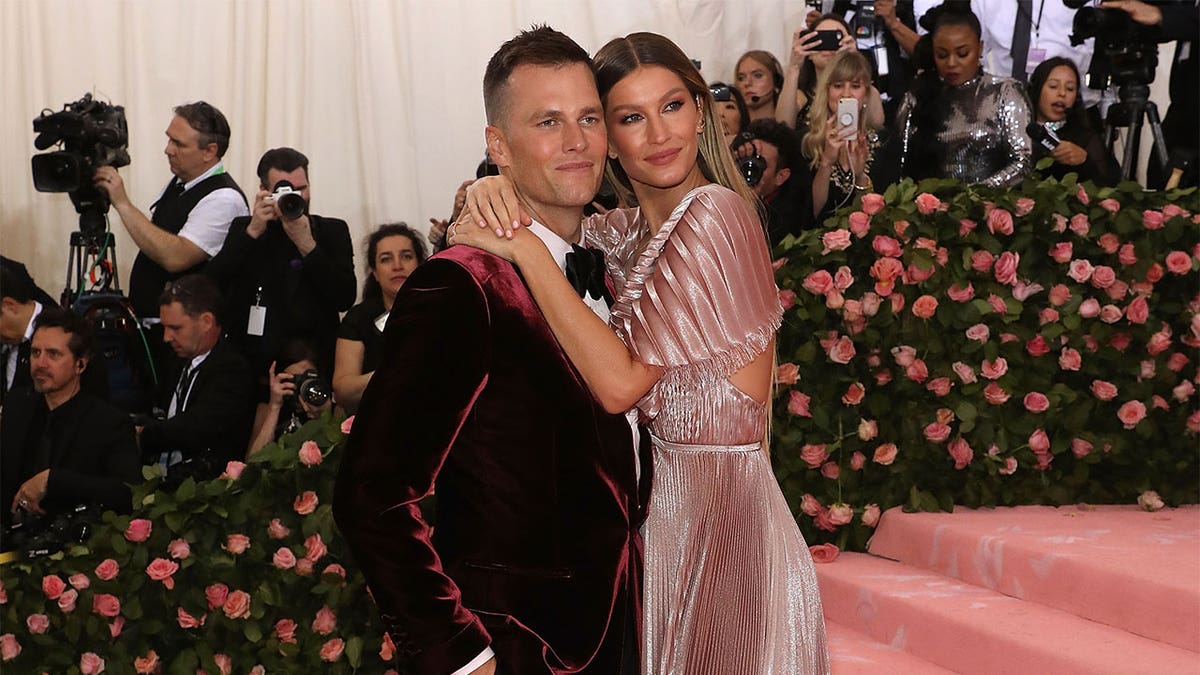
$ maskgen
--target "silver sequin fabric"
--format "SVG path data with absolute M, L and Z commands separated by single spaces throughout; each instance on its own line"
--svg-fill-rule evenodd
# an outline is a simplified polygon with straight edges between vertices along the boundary
M 829 663 L 821 601 L 812 559 L 761 446 L 766 420 L 767 408 L 734 386 L 727 377 L 769 348 L 782 314 L 762 228 L 750 207 L 734 192 L 711 185 L 690 192 L 660 230 L 639 250 L 650 229 L 637 210 L 614 211 L 588 222 L 588 242 L 604 249 L 617 293 L 611 324 L 640 361 L 665 367 L 664 375 L 638 405 L 651 430 L 654 478 L 643 535 L 645 546 L 643 673 L 657 675 L 829 673 Z
M 943 87 L 941 99 L 947 126 L 937 137 L 943 148 L 943 162 L 939 170 L 939 177 L 958 179 L 969 184 L 981 184 L 994 187 L 1012 186 L 1020 182 L 1032 167 L 1032 147 L 1026 129 L 1031 120 L 1031 110 L 1020 83 L 1015 80 L 983 73 L 960 85 Z M 902 162 L 907 164 L 914 132 L 911 114 L 915 99 L 910 91 L 905 97 L 897 116 L 901 137 Z M 907 176 L 909 167 L 904 166 L 902 170 Z

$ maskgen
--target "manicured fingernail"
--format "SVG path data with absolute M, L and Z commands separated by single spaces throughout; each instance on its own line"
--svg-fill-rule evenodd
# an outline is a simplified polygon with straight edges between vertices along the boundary
M 504 231 L 500 228 L 496 228 L 494 233 L 498 236 L 502 236 L 504 235 Z

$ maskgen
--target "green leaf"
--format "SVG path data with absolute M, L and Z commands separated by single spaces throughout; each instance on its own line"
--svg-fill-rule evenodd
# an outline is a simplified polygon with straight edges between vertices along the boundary
M 346 640 L 345 649 L 345 653 L 348 663 L 354 668 L 360 668 L 362 661 L 363 641 L 361 637 L 355 636 Z

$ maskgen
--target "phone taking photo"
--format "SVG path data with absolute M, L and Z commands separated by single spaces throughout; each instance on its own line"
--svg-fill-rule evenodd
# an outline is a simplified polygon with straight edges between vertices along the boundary
M 853 129 L 854 133 L 845 137 L 848 140 L 858 140 L 859 114 L 859 101 L 854 98 L 841 98 L 838 102 L 836 117 L 839 130 L 847 128 Z
M 819 30 L 815 31 L 809 30 L 801 33 L 801 44 L 803 44 L 813 51 L 836 51 L 840 46 L 843 33 L 839 30 Z M 809 44 L 813 39 L 813 35 L 817 36 L 818 40 Z

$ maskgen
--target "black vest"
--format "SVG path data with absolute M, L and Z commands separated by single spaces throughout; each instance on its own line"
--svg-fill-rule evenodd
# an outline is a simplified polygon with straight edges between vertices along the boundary
M 186 222 L 191 211 L 204 197 L 216 190 L 226 188 L 237 190 L 245 202 L 245 195 L 231 176 L 223 172 L 211 176 L 180 195 L 173 190 L 174 180 L 169 184 L 163 195 L 151 208 L 153 215 L 151 220 L 154 225 L 172 234 L 178 234 Z M 202 271 L 204 263 L 175 274 L 170 273 L 143 253 L 139 252 L 135 259 L 130 276 L 129 295 L 134 311 L 139 318 L 157 317 L 159 313 L 158 300 L 166 284 L 188 274 Z

